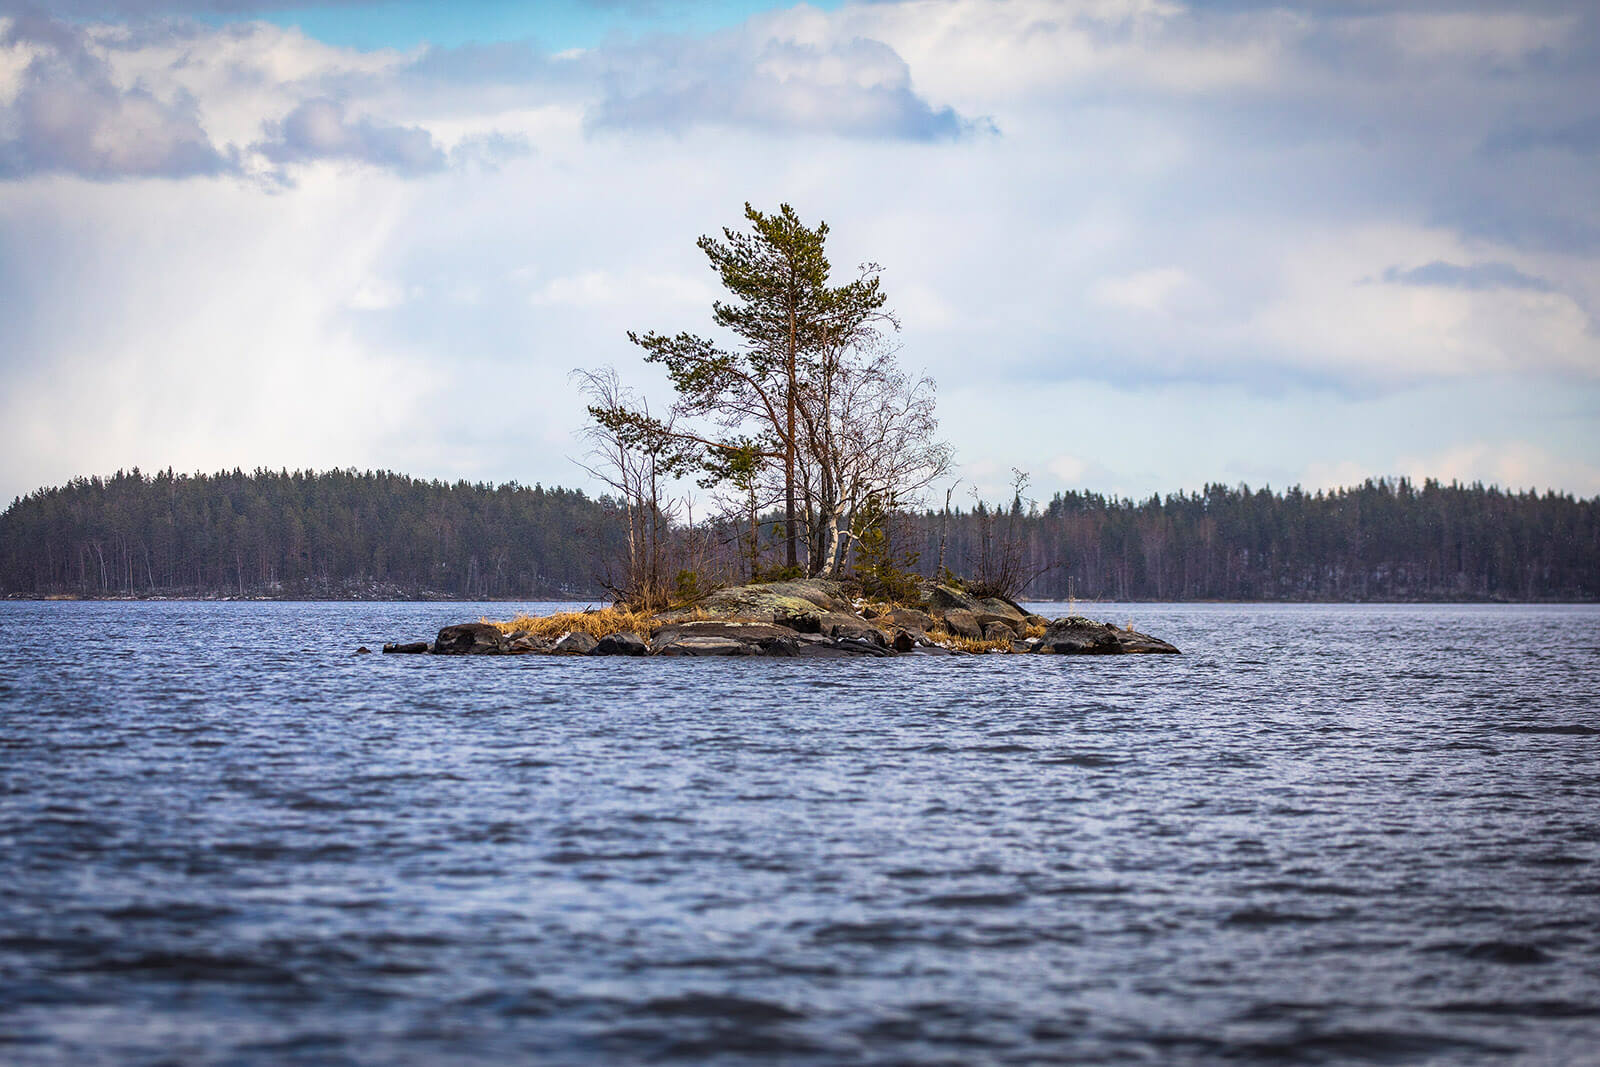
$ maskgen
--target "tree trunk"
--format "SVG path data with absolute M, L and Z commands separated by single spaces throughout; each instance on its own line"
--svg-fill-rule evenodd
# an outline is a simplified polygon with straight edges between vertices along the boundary
M 787 364 L 785 466 L 785 503 L 786 565 L 791 568 L 798 567 L 797 550 L 797 534 L 795 526 L 795 441 L 796 425 L 795 392 L 797 369 L 797 326 L 793 291 L 791 287 L 788 316 L 789 320 L 789 339 Z
M 951 507 L 951 496 L 956 485 L 952 484 L 947 490 L 944 509 L 941 517 L 938 559 L 936 574 L 936 580 L 942 580 L 945 573 L 946 563 L 946 551 L 948 530 Z
M 750 581 L 755 581 L 759 567 L 759 535 L 758 518 L 754 488 L 749 494 L 748 515 L 749 535 Z
M 823 565 L 818 574 L 836 578 L 842 564 L 842 540 L 840 526 L 840 516 L 837 510 L 831 507 L 826 507 L 826 516 L 823 524 L 825 532 L 825 547 Z

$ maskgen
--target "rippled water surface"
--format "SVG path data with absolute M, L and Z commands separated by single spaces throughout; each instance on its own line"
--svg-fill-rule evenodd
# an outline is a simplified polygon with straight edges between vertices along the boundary
M 8 1063 L 595 1063 L 1470 1062 L 1597 1063 L 1600 1049 L 1600 608 L 1155 605 L 1090 609 L 1175 641 L 1183 657 L 693 661 L 351 655 L 356 645 L 425 638 L 442 624 L 506 612 L 506 605 L 2 603 L 0 614 L 0 1060 Z

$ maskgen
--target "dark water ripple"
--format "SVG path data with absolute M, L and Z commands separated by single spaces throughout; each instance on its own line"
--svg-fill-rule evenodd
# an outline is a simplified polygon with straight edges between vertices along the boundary
M 1600 609 L 1140 606 L 1099 610 L 1176 640 L 1185 657 L 725 662 L 351 656 L 354 646 L 417 636 L 504 605 L 0 604 L 0 1061 L 14 1064 L 641 1062 L 744 1063 L 1330 1062 L 1596 1063 L 1600 1010 Z

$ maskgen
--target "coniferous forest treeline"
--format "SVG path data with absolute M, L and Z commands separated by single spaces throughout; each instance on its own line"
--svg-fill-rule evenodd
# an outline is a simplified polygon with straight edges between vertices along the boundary
M 81 478 L 19 498 L 0 518 L 0 590 L 7 594 L 109 596 L 270 596 L 347 599 L 435 597 L 470 599 L 535 598 L 592 595 L 599 590 L 590 563 L 621 536 L 612 508 L 575 490 L 417 480 L 393 473 L 338 470 L 320 473 L 259 470 L 186 475 L 165 471 L 150 476 L 136 470 L 106 478 Z
M 1560 493 L 1514 493 L 1490 487 L 1397 479 L 1326 492 L 1252 490 L 1218 485 L 1138 502 L 1082 492 L 1061 493 L 1014 526 L 1026 573 L 1039 574 L 1024 595 L 1041 599 L 1186 600 L 1411 601 L 1503 600 L 1589 601 L 1600 597 L 1600 498 L 1584 500 Z M 1004 535 L 1010 514 L 1003 512 L 951 522 L 946 547 L 947 566 L 958 572 L 980 555 L 979 534 L 986 521 L 997 539 Z M 938 552 L 938 518 L 930 515 L 919 523 L 922 558 Z
M 134 472 L 80 479 L 17 499 L 0 518 L 0 594 L 15 596 L 270 596 L 316 598 L 401 598 L 524 599 L 599 596 L 609 563 L 625 550 L 625 520 L 617 502 L 568 489 L 425 481 L 387 472 L 224 472 L 212 475 Z M 943 542 L 946 567 L 960 574 L 980 563 L 986 533 L 993 553 L 1009 544 L 1035 578 L 1024 594 L 1028 599 L 1205 600 L 1592 600 L 1600 598 L 1600 500 L 1402 479 L 1319 493 L 1217 486 L 1138 502 L 1081 492 L 1059 494 L 1046 504 L 904 514 L 891 525 L 897 552 L 915 557 L 914 569 L 932 574 Z

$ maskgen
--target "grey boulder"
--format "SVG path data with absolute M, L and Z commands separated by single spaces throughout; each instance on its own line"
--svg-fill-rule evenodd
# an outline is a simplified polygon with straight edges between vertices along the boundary
M 473 654 L 496 654 L 508 651 L 508 643 L 497 627 L 486 623 L 464 623 L 445 627 L 439 631 L 433 646 L 433 653 L 450 655 Z
M 592 635 L 582 631 L 573 631 L 560 638 L 554 645 L 553 652 L 564 654 L 587 655 L 595 649 L 598 643 Z
M 669 624 L 658 629 L 653 636 L 654 654 L 668 656 L 717 656 L 740 655 L 794 656 L 799 654 L 799 635 L 787 628 L 766 623 L 725 620 L 697 620 Z
M 980 639 L 983 635 L 983 630 L 976 617 L 971 611 L 953 608 L 944 612 L 943 620 L 945 628 L 952 634 L 971 639 Z
M 595 646 L 592 654 L 603 656 L 643 656 L 649 652 L 649 646 L 642 636 L 633 632 L 622 632 L 603 636 Z

